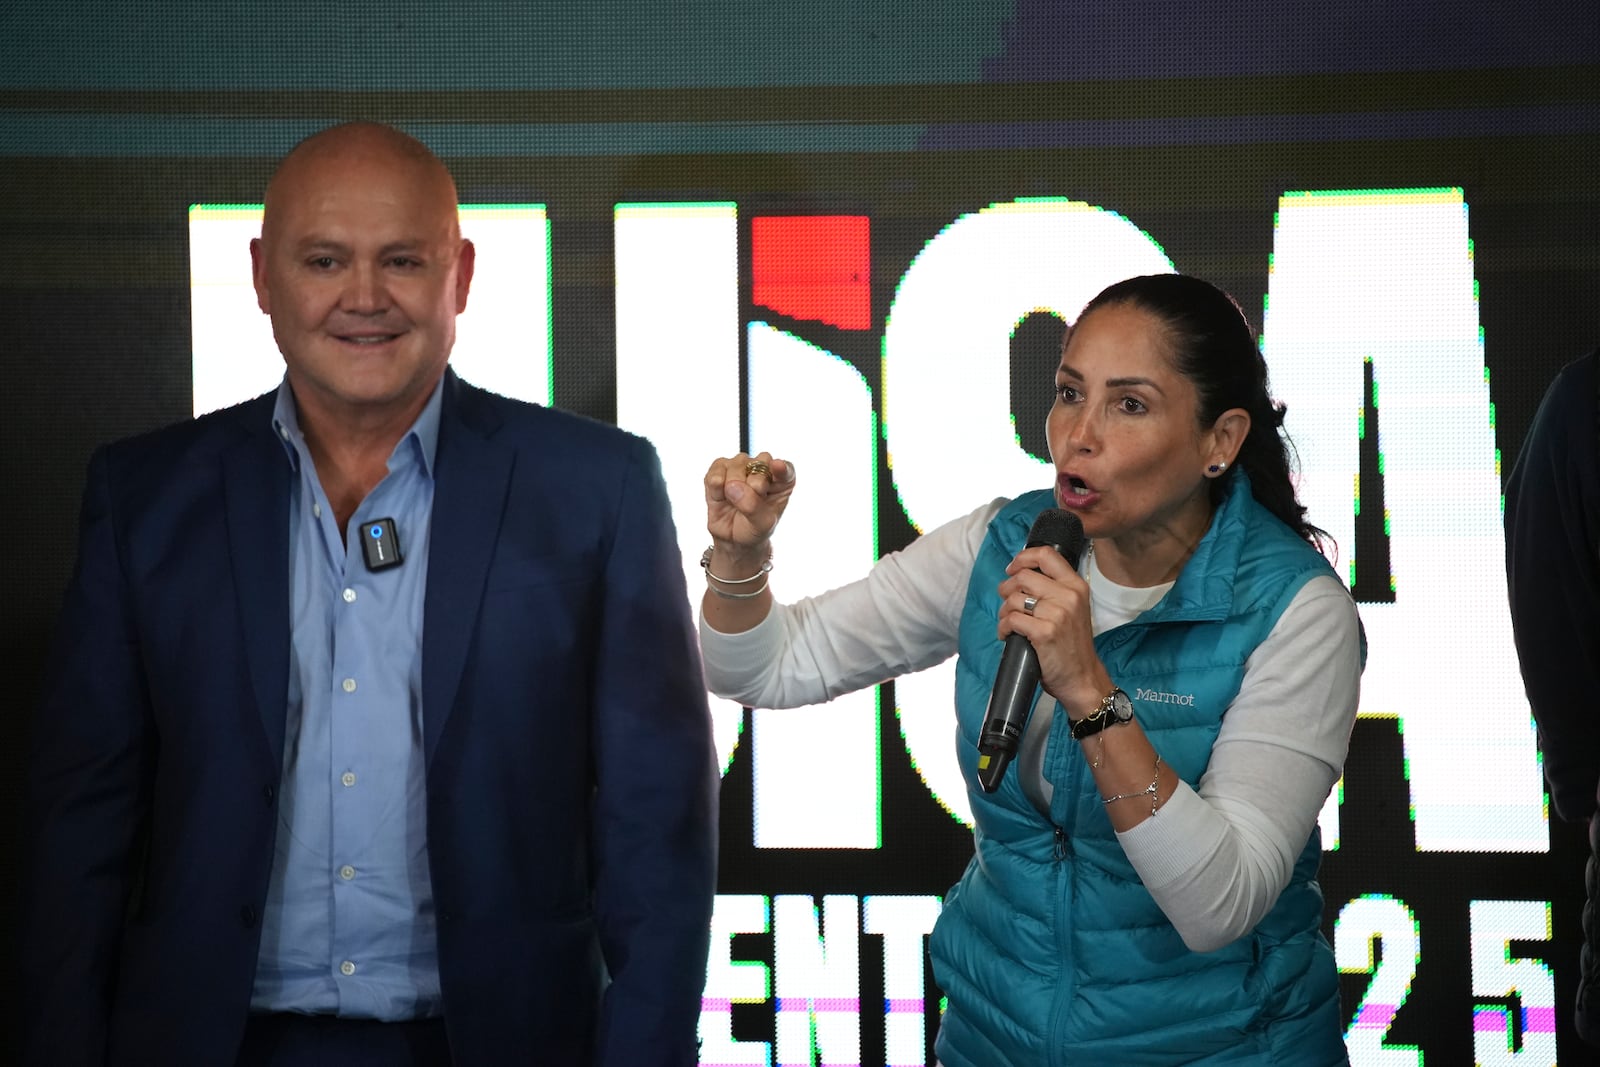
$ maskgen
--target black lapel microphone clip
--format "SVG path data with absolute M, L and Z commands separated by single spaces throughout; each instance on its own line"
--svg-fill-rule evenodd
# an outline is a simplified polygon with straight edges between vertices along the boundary
M 360 532 L 365 562 L 369 571 L 375 572 L 399 565 L 403 562 L 396 525 L 392 518 L 367 519 L 361 526 Z

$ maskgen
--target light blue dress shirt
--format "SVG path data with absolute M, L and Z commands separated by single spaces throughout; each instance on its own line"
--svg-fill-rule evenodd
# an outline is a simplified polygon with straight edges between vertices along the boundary
M 387 475 L 357 508 L 348 524 L 349 545 L 344 542 L 300 428 L 288 380 L 279 389 L 272 422 L 295 473 L 288 514 L 291 645 L 280 817 L 252 1001 L 256 1011 L 323 1013 L 391 1021 L 441 1015 L 434 906 L 428 866 L 421 679 L 423 614 L 441 392 L 438 387 L 389 458 Z M 392 517 L 404 563 L 376 572 L 367 569 L 359 533 L 369 521 Z

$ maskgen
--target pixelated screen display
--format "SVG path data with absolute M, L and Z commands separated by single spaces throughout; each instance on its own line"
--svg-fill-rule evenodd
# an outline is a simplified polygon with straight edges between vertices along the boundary
M 1105 284 L 1135 274 L 1180 270 L 1231 291 L 1259 332 L 1312 522 L 1332 533 L 1370 648 L 1346 772 L 1322 811 L 1324 930 L 1336 957 L 1352 1064 L 1587 1063 L 1572 1027 L 1587 839 L 1551 812 L 1506 610 L 1501 491 L 1540 398 L 1556 371 L 1600 342 L 1600 29 L 1590 0 L 1521 5 L 1240 0 L 1229 4 L 811 0 L 783 5 L 479 0 L 366 8 L 170 3 L 13 6 L 0 11 L 0 296 L 8 496 L 17 501 L 7 645 L 24 665 L 41 660 L 72 559 L 84 464 L 94 444 L 228 405 L 276 387 L 283 365 L 251 286 L 249 246 L 272 165 L 300 138 L 342 119 L 383 119 L 426 141 L 453 171 L 478 265 L 451 364 L 476 385 L 616 423 L 650 438 L 661 455 L 691 597 L 699 601 L 706 465 L 744 448 L 794 460 L 801 482 L 776 538 L 772 589 L 789 601 L 858 578 L 880 557 L 996 498 L 1051 485 L 1044 431 L 1062 329 Z M 943 1002 L 926 949 L 943 898 L 973 855 L 969 808 L 955 753 L 952 662 L 812 707 L 774 711 L 711 700 L 722 778 L 719 882 L 700 1028 L 704 1065 L 930 1065 Z M 27 754 L 19 725 L 0 749 L 18 780 Z
M 703 468 L 737 441 L 794 460 L 805 479 L 781 525 L 776 583 L 790 599 L 850 582 L 886 549 L 876 516 L 897 508 L 913 531 L 926 531 L 993 497 L 1052 484 L 1051 467 L 1024 447 L 1011 400 L 1018 327 L 1041 314 L 1065 322 L 1104 285 L 1127 276 L 1178 269 L 1155 233 L 1134 217 L 1082 201 L 1030 196 L 959 213 L 930 233 L 897 279 L 881 323 L 872 315 L 873 215 L 773 215 L 732 202 L 621 202 L 614 206 L 617 422 L 652 439 L 662 457 L 691 591 L 699 592 Z M 1274 211 L 1261 336 L 1278 397 L 1288 403 L 1309 513 L 1334 536 L 1350 579 L 1371 567 L 1390 597 L 1360 605 L 1370 647 L 1360 713 L 1395 731 L 1402 745 L 1413 863 L 1441 853 L 1517 856 L 1550 848 L 1536 738 L 1513 660 L 1502 572 L 1493 566 L 1464 583 L 1459 562 L 1502 557 L 1500 470 L 1466 195 L 1460 188 L 1286 190 Z M 875 1030 L 886 1064 L 923 1064 L 939 1001 L 924 972 L 924 949 L 949 872 L 930 864 L 920 893 L 793 893 L 776 877 L 769 892 L 719 896 L 702 1023 L 703 1064 L 860 1063 L 865 1032 Z M 749 826 L 747 881 L 760 884 L 763 855 L 812 851 L 819 869 L 848 853 L 857 868 L 911 827 L 885 824 L 885 766 L 910 767 L 953 833 L 972 821 L 952 742 L 953 660 L 918 674 L 809 708 L 748 711 L 713 697 L 717 747 L 725 770 L 747 763 L 749 809 L 729 821 Z M 479 246 L 478 287 L 462 323 L 453 365 L 467 378 L 539 404 L 551 401 L 549 231 L 546 205 L 464 205 L 463 232 Z M 1465 924 L 1435 921 L 1468 941 L 1472 1006 L 1460 1019 L 1480 1063 L 1555 1060 L 1550 900 L 1470 898 Z M 189 211 L 196 414 L 272 389 L 282 369 L 267 322 L 254 314 L 245 245 L 260 216 L 255 206 L 193 206 Z M 1356 993 L 1347 1038 L 1353 1063 L 1420 1062 L 1423 1043 L 1389 1039 L 1418 975 L 1423 929 L 1414 903 L 1373 888 L 1329 902 L 1337 961 Z M 1330 868 L 1355 829 L 1341 820 L 1342 782 L 1320 816 Z M 1382 512 L 1383 553 L 1368 560 L 1355 533 L 1363 503 Z M 839 351 L 842 337 L 879 358 L 875 385 Z M 1361 484 L 1362 443 L 1376 449 L 1379 485 Z M 1048 382 L 1031 382 L 1037 419 L 1048 404 Z M 771 950 L 750 951 L 748 935 L 770 937 Z M 773 1015 L 759 1026 L 741 1025 L 757 1010 Z M 875 958 L 869 986 L 861 957 Z

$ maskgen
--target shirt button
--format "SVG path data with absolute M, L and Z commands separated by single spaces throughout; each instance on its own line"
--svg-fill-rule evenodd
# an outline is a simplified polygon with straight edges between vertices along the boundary
M 320 506 L 320 502 L 314 502 L 313 507 L 313 512 L 314 516 L 320 518 L 322 511 Z
M 349 787 L 353 786 L 356 781 L 356 776 L 353 772 L 346 771 L 342 775 L 340 780 L 344 786 Z
M 342 879 L 348 881 L 354 878 L 356 872 L 354 867 L 350 865 L 345 865 L 340 868 L 339 873 Z
M 352 603 L 357 599 L 357 595 L 354 589 L 348 588 L 343 590 L 342 595 L 344 602 L 348 603 Z
M 350 693 L 356 691 L 356 681 L 352 678 L 345 678 L 342 683 L 342 688 L 346 693 Z
M 339 967 L 341 973 L 345 976 L 352 976 L 356 971 L 356 965 L 351 961 L 346 960 L 341 963 Z

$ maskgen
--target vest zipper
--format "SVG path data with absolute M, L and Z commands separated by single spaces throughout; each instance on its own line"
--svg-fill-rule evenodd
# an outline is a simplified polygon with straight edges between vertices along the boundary
M 1068 1024 L 1066 1013 L 1075 993 L 1075 962 L 1072 957 L 1070 936 L 1067 927 L 1067 917 L 1073 902 L 1070 897 L 1075 888 L 1072 883 L 1073 868 L 1066 866 L 1068 848 L 1067 835 L 1062 827 L 1054 826 L 1055 850 L 1053 931 L 1056 947 L 1058 978 L 1053 994 L 1045 1036 L 1046 1067 L 1065 1067 L 1063 1034 Z

